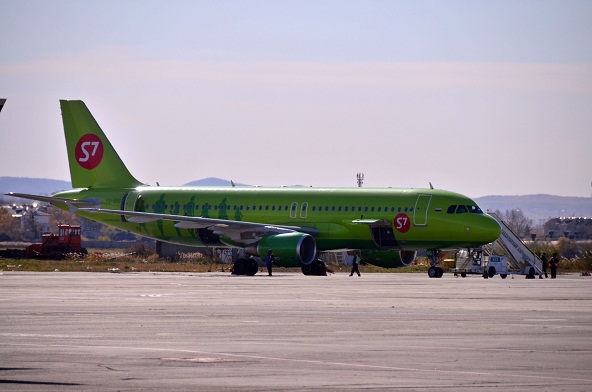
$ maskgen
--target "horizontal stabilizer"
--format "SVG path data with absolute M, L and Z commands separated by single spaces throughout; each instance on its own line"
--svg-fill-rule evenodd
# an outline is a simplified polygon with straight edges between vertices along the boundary
M 15 197 L 33 200 L 54 204 L 58 204 L 70 206 L 74 206 L 78 208 L 85 208 L 100 207 L 100 201 L 95 199 L 86 199 L 82 200 L 74 199 L 61 198 L 57 197 L 36 195 L 26 194 L 20 193 L 10 192 L 5 194 L 7 196 Z

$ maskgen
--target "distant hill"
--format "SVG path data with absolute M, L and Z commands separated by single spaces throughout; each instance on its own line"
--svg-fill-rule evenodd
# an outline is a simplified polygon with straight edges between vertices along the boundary
M 498 210 L 502 212 L 513 209 L 520 209 L 528 217 L 535 220 L 534 224 L 540 224 L 539 220 L 563 216 L 578 217 L 592 217 L 592 198 L 576 197 L 566 197 L 541 194 L 535 195 L 513 196 L 486 196 L 474 199 L 481 208 L 493 211 Z
M 513 209 L 521 209 L 526 216 L 534 220 L 534 224 L 539 224 L 541 220 L 562 216 L 592 217 L 592 198 L 576 197 L 568 197 L 540 194 L 538 195 L 512 196 L 486 196 L 474 199 L 482 209 L 493 211 L 498 210 L 502 212 Z M 10 202 L 9 198 L 3 195 L 8 192 L 14 192 L 44 195 L 49 195 L 55 192 L 64 190 L 71 189 L 71 183 L 67 181 L 33 178 L 9 177 L 0 177 L 0 197 Z M 231 186 L 230 180 L 211 177 L 186 183 L 185 186 Z M 246 186 L 248 185 L 236 183 L 235 186 Z
M 35 178 L 15 177 L 0 177 L 0 198 L 10 201 L 10 200 L 15 198 L 10 198 L 4 195 L 5 193 L 12 192 L 24 193 L 40 195 L 49 195 L 58 191 L 67 190 L 72 188 L 71 183 L 68 181 Z

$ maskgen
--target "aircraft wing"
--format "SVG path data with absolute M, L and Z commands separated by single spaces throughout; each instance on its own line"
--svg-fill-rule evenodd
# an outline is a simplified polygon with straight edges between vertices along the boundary
M 355 219 L 357 220 L 352 220 L 352 223 L 363 224 L 365 224 L 369 226 L 379 226 L 390 227 L 391 225 L 389 222 L 383 219 Z
M 236 241 L 243 243 L 251 242 L 269 234 L 277 234 L 293 232 L 303 232 L 314 236 L 318 234 L 318 230 L 311 228 L 293 226 L 273 225 L 260 223 L 201 217 L 191 217 L 187 216 L 131 211 L 103 209 L 99 208 L 81 208 L 80 211 L 92 213 L 98 213 L 118 215 L 124 215 L 127 221 L 137 223 L 145 223 L 166 220 L 176 222 L 175 227 L 184 229 L 199 228 L 206 228 L 212 231 L 216 234 L 226 236 Z

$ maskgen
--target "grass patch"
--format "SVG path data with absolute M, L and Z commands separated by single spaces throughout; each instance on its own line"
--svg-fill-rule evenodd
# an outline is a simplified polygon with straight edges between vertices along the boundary
M 93 252 L 83 257 L 73 256 L 64 260 L 22 259 L 0 258 L 0 270 L 11 271 L 54 272 L 54 271 L 67 272 L 193 272 L 199 273 L 214 272 L 231 272 L 232 264 L 222 263 L 198 253 L 181 253 L 176 261 L 166 258 L 160 258 L 157 254 L 151 253 L 140 254 L 123 250 L 109 252 Z M 408 267 L 390 269 L 369 265 L 360 265 L 360 273 L 427 273 L 430 264 L 428 258 L 418 257 L 414 264 Z M 592 271 L 592 252 L 586 251 L 581 258 L 563 259 L 559 266 L 559 273 L 575 273 Z M 347 273 L 351 272 L 351 266 L 329 263 L 328 268 L 336 273 Z M 274 266 L 274 272 L 301 272 L 301 268 L 289 268 Z M 454 261 L 446 259 L 441 266 L 446 271 L 454 267 Z M 259 273 L 266 273 L 266 269 L 260 266 Z

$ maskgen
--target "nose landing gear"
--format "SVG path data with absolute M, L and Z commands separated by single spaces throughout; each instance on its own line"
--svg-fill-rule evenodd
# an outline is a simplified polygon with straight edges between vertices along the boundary
M 431 266 L 428 270 L 428 274 L 429 278 L 440 278 L 442 277 L 444 272 L 442 268 L 436 265 L 439 263 L 440 250 L 428 250 L 427 255 L 430 259 Z

